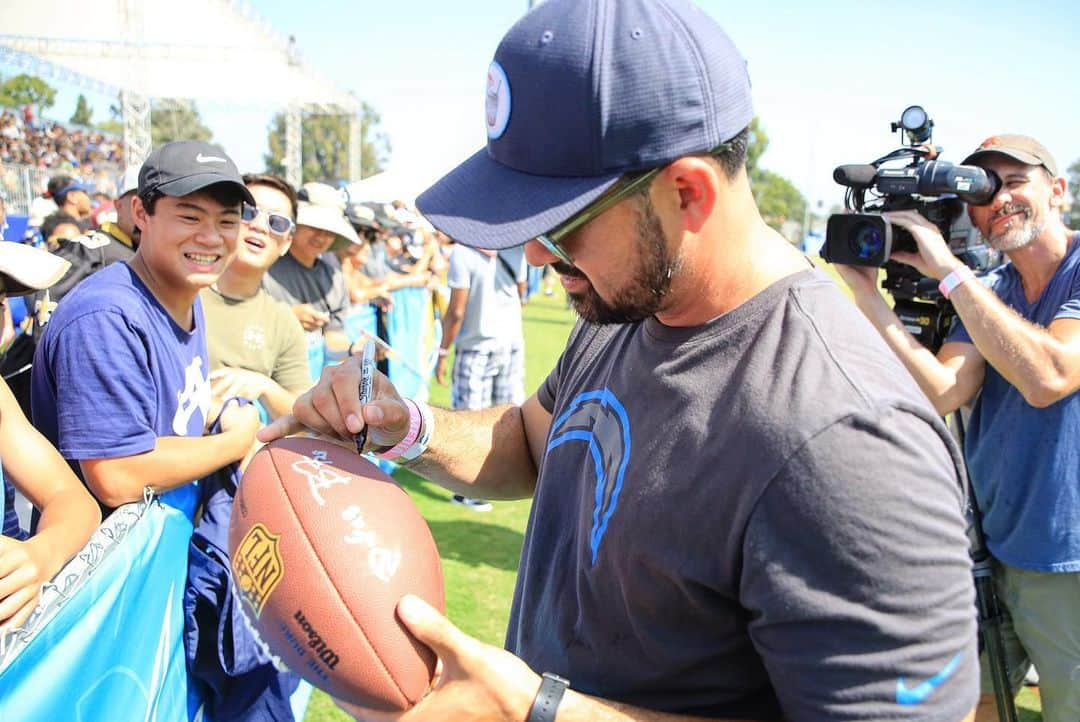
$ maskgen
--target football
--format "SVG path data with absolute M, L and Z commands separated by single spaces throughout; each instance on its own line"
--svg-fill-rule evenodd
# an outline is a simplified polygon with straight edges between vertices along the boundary
M 377 466 L 352 451 L 325 441 L 303 438 L 285 438 L 264 446 L 250 461 L 236 495 L 229 528 L 229 543 L 235 587 L 245 614 L 270 652 L 296 673 L 334 697 L 368 708 L 391 711 L 408 709 L 424 695 L 432 681 L 436 659 L 431 651 L 409 635 L 394 613 L 398 602 L 407 592 L 418 596 L 442 612 L 445 608 L 442 574 L 438 551 L 428 526 L 407 494 Z

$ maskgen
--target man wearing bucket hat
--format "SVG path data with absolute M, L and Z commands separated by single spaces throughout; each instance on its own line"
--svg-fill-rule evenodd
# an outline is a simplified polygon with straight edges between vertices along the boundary
M 230 405 L 221 414 L 222 434 L 202 436 L 212 411 L 204 323 L 198 292 L 215 282 L 236 250 L 242 201 L 254 203 L 233 162 L 220 148 L 201 141 L 176 141 L 154 149 L 140 170 L 137 196 L 133 202 L 133 216 L 142 233 L 138 250 L 130 262 L 112 264 L 84 280 L 58 306 L 37 346 L 32 373 L 32 401 L 35 424 L 70 462 L 106 509 L 143 498 L 146 487 L 162 495 L 165 501 L 192 514 L 198 494 L 191 482 L 246 456 L 259 423 L 254 407 Z
M 301 189 L 296 231 L 288 254 L 275 262 L 264 279 L 264 286 L 273 298 L 290 305 L 305 331 L 321 338 L 325 331 L 341 331 L 350 300 L 345 278 L 339 269 L 320 256 L 328 251 L 345 244 L 360 244 L 360 239 L 345 215 L 345 201 L 341 193 L 330 186 L 320 183 L 307 183 Z
M 910 230 L 918 245 L 918 253 L 893 254 L 896 260 L 913 265 L 925 276 L 940 279 L 942 294 L 950 300 L 960 320 L 936 356 L 918 347 L 877 291 L 876 276 L 853 268 L 840 268 L 864 313 L 874 323 L 943 415 L 973 402 L 964 444 L 988 548 L 997 563 L 994 573 L 997 592 L 1010 617 L 1003 626 L 1007 666 L 1015 692 L 1032 661 L 1038 671 L 1044 719 L 1055 722 L 1080 720 L 1080 471 L 1076 452 L 1080 421 L 1080 233 L 1068 230 L 1060 218 L 1067 185 L 1049 151 L 1032 137 L 1015 134 L 990 136 L 963 162 L 985 168 L 1000 179 L 1000 188 L 988 204 L 967 207 L 972 222 L 989 244 L 1010 259 L 977 283 L 973 273 L 949 249 L 938 230 L 914 212 L 889 214 L 890 221 Z M 991 679 L 986 671 L 979 720 L 995 719 Z
M 947 430 L 902 366 L 830 280 L 760 219 L 746 174 L 747 127 L 753 117 L 746 63 L 723 31 L 703 12 L 683 0 L 546 0 L 509 29 L 489 69 L 486 114 L 488 145 L 417 199 L 424 217 L 460 243 L 493 250 L 523 245 L 531 265 L 553 264 L 582 319 L 552 373 L 524 404 L 450 413 L 401 397 L 378 375 L 374 402 L 361 407 L 356 392 L 360 369 L 352 359 L 334 368 L 260 439 L 305 428 L 346 439 L 369 423 L 368 445 L 457 493 L 493 498 L 533 497 L 504 651 L 473 641 L 422 601 L 406 596 L 396 608 L 405 626 L 442 659 L 442 681 L 401 720 L 586 720 L 609 719 L 963 720 L 970 717 L 978 695 L 973 586 L 962 517 L 961 460 Z

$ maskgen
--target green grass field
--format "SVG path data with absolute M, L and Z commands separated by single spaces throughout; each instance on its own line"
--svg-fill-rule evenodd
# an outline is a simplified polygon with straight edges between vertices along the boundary
M 502 645 L 530 502 L 495 502 L 492 512 L 478 513 L 450 503 L 448 492 L 404 470 L 398 470 L 396 477 L 410 493 L 432 530 L 441 554 L 446 588 L 448 617 L 466 632 L 485 642 Z M 553 298 L 535 294 L 523 311 L 526 342 L 526 389 L 528 394 L 536 389 L 556 362 L 576 317 L 567 309 L 560 290 Z M 305 718 L 306 722 L 347 722 L 350 718 L 336 707 L 324 693 L 315 690 Z M 1018 700 L 1020 722 L 1037 722 L 1042 719 L 1037 692 L 1025 688 Z M 438 406 L 449 407 L 449 389 L 431 382 L 431 402 Z M 818 263 L 828 270 L 828 264 Z

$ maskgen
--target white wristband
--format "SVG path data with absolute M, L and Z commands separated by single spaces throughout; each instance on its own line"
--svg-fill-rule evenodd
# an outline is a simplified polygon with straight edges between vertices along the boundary
M 968 266 L 959 266 L 940 281 L 938 288 L 944 298 L 948 299 L 953 291 L 959 286 L 964 283 L 976 279 L 973 272 Z
M 412 461 L 421 455 L 426 451 L 434 430 L 434 419 L 433 414 L 429 406 L 423 402 L 410 399 L 415 406 L 419 410 L 421 417 L 421 424 L 418 437 L 415 442 L 409 448 L 402 452 L 401 457 L 402 461 Z

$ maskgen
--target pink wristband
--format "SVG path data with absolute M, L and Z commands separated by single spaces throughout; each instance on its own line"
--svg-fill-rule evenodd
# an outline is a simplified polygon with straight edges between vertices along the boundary
M 944 298 L 948 299 L 953 291 L 959 286 L 964 283 L 976 279 L 973 272 L 968 266 L 959 266 L 940 281 L 938 288 Z
M 378 458 L 384 460 L 393 460 L 398 458 L 415 443 L 419 435 L 422 423 L 422 417 L 419 408 L 415 402 L 408 398 L 403 399 L 409 410 L 409 427 L 406 436 L 394 446 L 387 451 L 377 454 Z

